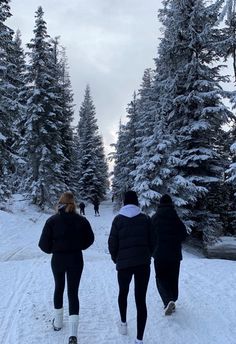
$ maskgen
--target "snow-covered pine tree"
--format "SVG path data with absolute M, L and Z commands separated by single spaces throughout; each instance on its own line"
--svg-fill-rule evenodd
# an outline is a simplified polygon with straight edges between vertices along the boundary
M 26 113 L 26 102 L 24 98 L 22 98 L 22 94 L 24 94 L 26 83 L 25 77 L 26 71 L 25 53 L 22 47 L 21 34 L 19 30 L 17 30 L 13 42 L 13 50 L 12 59 L 15 66 L 14 74 L 15 72 L 14 84 L 15 90 L 13 94 L 12 94 L 15 101 L 16 102 L 14 112 L 14 122 L 12 128 L 13 135 L 12 142 L 12 149 L 14 153 L 14 168 L 15 172 L 13 173 L 11 183 L 15 192 L 21 190 L 22 179 L 24 176 L 25 171 L 24 169 L 25 165 L 25 161 L 21 155 L 20 149 L 25 129 Z
M 226 170 L 226 182 L 224 186 L 224 201 L 225 205 L 224 209 L 225 217 L 225 227 L 231 234 L 236 232 L 236 214 L 235 207 L 236 185 L 236 144 L 235 140 L 236 128 L 236 118 L 234 113 L 227 135 L 225 139 L 224 146 L 228 145 L 229 148 L 225 149 L 224 154 L 228 155 Z M 227 62 L 231 64 L 231 58 L 234 72 L 234 83 L 236 80 L 236 0 L 226 0 L 220 17 L 221 21 L 225 20 L 224 26 L 222 29 L 222 37 L 220 40 L 218 45 L 219 49 L 219 53 Z M 228 92 L 228 96 L 232 105 L 234 111 L 236 107 L 236 91 L 235 90 Z
M 209 242 L 218 234 L 221 229 L 219 214 L 214 213 L 211 200 L 217 198 L 218 186 L 222 179 L 224 166 L 218 147 L 222 129 L 222 125 L 226 123 L 229 117 L 229 112 L 222 102 L 221 98 L 223 93 L 219 83 L 227 79 L 220 75 L 220 66 L 216 65 L 218 58 L 214 46 L 217 42 L 217 37 L 215 29 L 222 1 L 216 1 L 212 6 L 206 6 L 202 0 L 176 0 L 174 1 L 164 1 L 165 7 L 160 13 L 160 18 L 165 28 L 164 39 L 160 47 L 165 58 L 165 64 L 168 69 L 170 77 L 166 79 L 166 97 L 169 109 L 167 113 L 167 121 L 169 133 L 174 137 L 175 143 L 169 151 L 167 166 L 171 171 L 171 175 L 168 181 L 168 191 L 173 197 L 175 202 L 180 208 L 188 224 L 197 231 L 203 231 L 204 240 Z
M 107 189 L 106 190 L 108 184 L 107 177 L 108 175 L 101 136 L 99 135 L 95 107 L 91 95 L 89 86 L 86 86 L 84 99 L 81 105 L 79 113 L 80 119 L 79 119 L 77 135 L 78 136 L 77 157 L 77 169 L 76 173 L 77 185 L 77 198 L 93 202 L 96 198 L 100 201 L 104 199 Z
M 97 165 L 97 176 L 98 180 L 100 183 L 100 185 L 98 189 L 99 192 L 98 197 L 99 200 L 104 200 L 107 192 L 109 188 L 109 180 L 108 165 L 107 160 L 105 154 L 105 150 L 103 141 L 101 136 L 99 134 L 96 138 L 97 142 L 96 145 Z
M 126 110 L 127 114 L 128 121 L 125 126 L 120 124 L 117 143 L 113 145 L 116 151 L 113 155 L 112 159 L 114 160 L 113 187 L 113 193 L 115 201 L 114 206 L 116 208 L 120 207 L 124 192 L 134 187 L 135 172 L 137 164 L 136 159 L 136 155 L 138 151 L 137 145 L 139 120 L 138 104 L 138 100 L 135 92 L 134 91 L 132 101 L 128 105 Z M 122 168 L 119 167 L 121 162 Z
M 52 42 L 53 46 L 54 62 L 56 66 L 58 78 L 57 83 L 58 85 L 57 89 L 57 93 L 58 103 L 61 109 L 58 113 L 59 116 L 58 121 L 58 130 L 60 131 L 61 143 L 61 147 L 63 155 L 63 159 L 61 162 L 61 170 L 62 172 L 61 177 L 65 184 L 68 189 L 75 191 L 74 179 L 73 175 L 74 161 L 73 159 L 74 155 L 74 142 L 72 126 L 71 125 L 73 120 L 74 112 L 73 95 L 71 83 L 70 81 L 69 70 L 65 48 L 63 47 L 59 47 L 59 42 L 57 37 Z
M 132 101 L 128 104 L 126 111 L 127 113 L 127 118 L 128 120 L 125 126 L 126 144 L 126 155 L 127 167 L 128 185 L 128 189 L 132 189 L 134 185 L 134 177 L 132 174 L 136 169 L 137 164 L 136 159 L 136 158 L 138 150 L 137 144 L 138 146 L 138 133 L 140 120 L 139 111 L 139 100 L 136 94 L 134 91 Z
M 15 93 L 14 78 L 15 65 L 12 60 L 12 53 L 14 45 L 13 42 L 13 36 L 14 32 L 5 24 L 6 20 L 11 16 L 9 2 L 9 0 L 1 0 L 0 3 L 0 202 L 4 202 L 9 196 L 10 192 L 9 183 L 9 176 L 14 170 L 14 166 L 12 150 L 12 126 L 14 119 L 14 110 L 16 106 L 16 101 L 14 98 Z
M 219 37 L 218 51 L 219 55 L 226 59 L 230 57 L 233 61 L 234 79 L 236 82 L 236 0 L 225 0 L 224 2 L 224 6 L 222 10 L 220 15 L 219 22 L 225 20 L 224 26 L 221 31 L 222 33 L 221 37 Z
M 160 147 L 161 131 L 160 133 L 161 122 L 159 118 L 157 123 L 157 112 L 159 108 L 157 105 L 158 102 L 157 95 L 154 96 L 153 80 L 151 68 L 144 71 L 143 79 L 139 93 L 138 108 L 139 116 L 139 121 L 137 125 L 137 136 L 136 155 L 135 159 L 136 165 L 136 169 L 131 173 L 134 177 L 134 190 L 138 193 L 140 206 L 145 211 L 151 213 L 156 207 L 157 202 L 160 197 L 160 188 L 162 184 L 162 181 L 158 172 L 162 156 Z
M 117 142 L 111 146 L 115 147 L 115 151 L 111 155 L 111 160 L 114 161 L 114 167 L 112 181 L 112 192 L 114 200 L 114 209 L 117 210 L 121 207 L 124 193 L 129 189 L 129 171 L 127 166 L 128 164 L 127 145 L 127 141 L 126 130 L 125 125 L 120 122 L 119 127 Z
M 41 207 L 55 204 L 58 197 L 61 192 L 65 191 L 66 187 L 63 177 L 63 169 L 64 157 L 62 147 L 61 129 L 62 108 L 59 100 L 60 90 L 58 70 L 52 45 L 49 40 L 47 32 L 46 23 L 43 18 L 43 12 L 42 7 L 39 7 L 35 16 L 36 20 L 35 22 L 34 37 L 28 45 L 29 50 L 29 64 L 27 72 L 27 114 L 26 129 L 24 137 L 24 144 L 27 161 L 27 187 L 33 202 Z

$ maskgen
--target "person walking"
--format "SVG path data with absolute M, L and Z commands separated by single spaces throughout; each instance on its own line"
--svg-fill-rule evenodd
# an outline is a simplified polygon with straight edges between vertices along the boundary
M 95 214 L 95 216 L 100 216 L 99 211 L 99 201 L 97 197 L 96 196 L 93 202 Z
M 154 252 L 153 254 L 157 288 L 163 302 L 165 315 L 171 315 L 175 310 L 176 305 L 175 304 L 178 298 L 178 283 L 179 279 L 180 263 L 182 259 L 181 244 L 187 237 L 187 232 L 184 224 L 180 219 L 174 207 L 174 205 L 170 196 L 165 193 L 160 199 L 160 203 L 156 212 L 152 218 L 152 222 L 156 238 Z
M 129 291 L 129 285 L 134 275 L 135 297 L 137 312 L 137 338 L 134 343 L 143 343 L 143 337 L 147 318 L 146 295 L 150 274 L 150 270 L 151 256 L 154 242 L 151 221 L 149 217 L 142 213 L 138 205 L 138 200 L 137 195 L 134 191 L 130 190 L 124 194 L 124 205 L 120 210 L 119 214 L 113 220 L 108 241 L 108 247 L 113 261 L 116 265 L 119 288 L 118 302 L 120 314 L 119 332 L 125 336 L 127 333 L 127 299 Z
M 51 266 L 55 282 L 54 297 L 54 310 L 53 327 L 55 331 L 61 330 L 63 323 L 63 296 L 65 284 L 65 275 L 67 279 L 67 283 L 69 307 L 69 344 L 77 344 L 77 333 L 79 317 L 79 302 L 78 293 L 81 276 L 83 269 L 83 258 L 82 251 L 91 246 L 94 241 L 94 235 L 88 220 L 76 213 L 76 206 L 74 197 L 71 192 L 65 192 L 60 197 L 58 205 L 57 213 L 49 218 L 45 224 L 39 242 L 39 246 L 41 250 L 48 254 L 52 253 Z
M 80 202 L 79 207 L 80 211 L 80 215 L 85 215 L 85 203 L 84 202 Z

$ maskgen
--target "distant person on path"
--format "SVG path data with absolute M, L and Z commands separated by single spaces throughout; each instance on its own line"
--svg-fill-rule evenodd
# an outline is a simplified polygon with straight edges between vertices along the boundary
M 118 302 L 121 320 L 119 324 L 119 330 L 121 334 L 127 335 L 127 299 L 129 291 L 129 285 L 134 275 L 135 297 L 137 312 L 137 338 L 134 343 L 143 343 L 143 337 L 147 318 L 146 295 L 150 274 L 150 265 L 154 242 L 151 221 L 149 217 L 142 213 L 138 205 L 138 198 L 135 192 L 130 190 L 125 193 L 124 200 L 124 205 L 120 210 L 119 214 L 113 220 L 108 242 L 109 252 L 118 272 L 118 277 L 119 291 Z
M 166 194 L 161 197 L 157 211 L 152 218 L 153 227 L 155 232 L 156 240 L 155 248 L 153 253 L 156 276 L 156 282 L 159 293 L 163 302 L 165 315 L 171 315 L 175 310 L 175 303 L 178 298 L 178 282 L 179 278 L 180 262 L 182 260 L 181 243 L 187 238 L 187 232 L 185 226 L 178 216 L 171 198 L 169 195 Z
M 96 197 L 93 202 L 95 214 L 95 216 L 100 216 L 99 211 L 99 201 L 97 197 Z
M 77 334 L 79 315 L 79 305 L 78 292 L 83 266 L 83 258 L 82 251 L 88 248 L 94 242 L 94 235 L 89 222 L 83 217 L 76 213 L 76 206 L 73 194 L 70 192 L 64 192 L 61 196 L 59 200 L 57 213 L 49 218 L 46 222 L 41 235 L 39 243 L 39 247 L 46 253 L 52 254 L 51 266 L 55 281 L 54 300 L 54 312 L 53 327 L 55 331 L 59 331 L 63 325 L 63 296 L 65 284 L 65 275 L 67 279 L 67 283 L 69 307 L 69 344 L 77 344 Z
M 79 207 L 80 211 L 80 215 L 85 215 L 85 203 L 84 202 L 80 202 Z

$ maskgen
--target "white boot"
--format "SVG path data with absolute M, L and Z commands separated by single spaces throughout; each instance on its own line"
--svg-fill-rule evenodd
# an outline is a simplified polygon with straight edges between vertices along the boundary
M 135 344 L 143 344 L 143 341 L 141 340 L 136 339 L 134 343 Z
M 61 329 L 63 325 L 63 308 L 59 309 L 54 309 L 54 315 L 53 322 L 52 322 L 54 330 L 57 331 L 61 330 Z
M 70 315 L 69 318 L 69 337 L 75 337 L 77 338 L 78 325 L 79 319 L 79 315 Z
M 127 330 L 127 322 L 123 323 L 125 322 L 120 322 L 118 325 L 118 329 L 120 334 L 125 335 L 127 335 L 128 331 Z

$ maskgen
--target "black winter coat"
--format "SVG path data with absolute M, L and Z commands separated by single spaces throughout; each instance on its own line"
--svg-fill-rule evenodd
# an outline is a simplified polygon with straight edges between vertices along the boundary
M 92 230 L 90 224 L 87 219 L 83 217 L 76 213 L 66 213 L 63 209 L 60 212 L 50 217 L 46 222 L 41 235 L 39 242 L 39 248 L 46 253 L 70 253 L 81 252 L 81 250 L 84 250 L 91 246 L 94 241 L 94 235 Z
M 115 217 L 113 221 L 108 241 L 108 246 L 112 259 L 116 265 L 117 270 L 123 269 L 140 265 L 150 264 L 151 260 L 151 256 L 154 246 L 154 240 L 151 222 L 150 218 L 144 214 L 140 213 L 140 214 L 130 218 L 120 214 Z
M 169 204 L 161 204 L 158 208 L 157 212 L 153 215 L 152 220 L 153 227 L 155 232 L 156 240 L 155 238 L 156 243 L 154 251 L 153 256 L 155 260 L 164 261 L 178 261 L 182 260 L 181 243 L 185 240 L 187 236 L 187 232 L 184 223 L 180 219 L 173 205 Z

